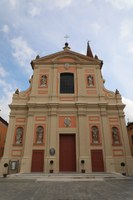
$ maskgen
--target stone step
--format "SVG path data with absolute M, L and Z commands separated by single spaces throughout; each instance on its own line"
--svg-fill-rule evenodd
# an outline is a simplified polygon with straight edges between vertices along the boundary
M 126 179 L 130 178 L 122 175 L 123 174 L 115 173 L 84 173 L 86 174 L 78 173 L 61 173 L 53 174 L 35 173 L 16 173 L 18 174 L 13 174 L 7 175 L 7 179 L 14 180 L 24 180 L 29 179 L 27 180 L 44 181 L 101 181 L 109 179 Z

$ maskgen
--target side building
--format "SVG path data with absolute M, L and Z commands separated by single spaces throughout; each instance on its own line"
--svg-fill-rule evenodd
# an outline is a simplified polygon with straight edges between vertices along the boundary
M 105 89 L 101 70 L 103 63 L 97 56 L 93 56 L 91 49 L 88 42 L 87 49 L 87 54 L 83 55 L 79 53 L 70 50 L 69 44 L 65 42 L 65 46 L 62 51 L 43 57 L 38 56 L 31 63 L 33 71 L 33 75 L 30 80 L 30 86 L 26 91 L 20 92 L 16 89 L 10 108 L 11 109 L 9 125 L 4 153 L 0 169 L 2 173 L 4 163 L 9 163 L 9 173 L 22 172 L 20 173 L 41 172 L 47 173 L 51 172 L 55 173 L 64 172 L 83 172 L 87 173 L 94 172 L 122 172 L 122 162 L 124 166 L 125 173 L 129 174 L 133 173 L 132 165 L 133 161 L 130 150 L 123 110 L 125 107 L 121 100 L 121 96 L 118 90 L 114 92 Z
M 6 121 L 1 117 L 0 118 L 0 160 L 2 157 L 4 152 L 4 148 L 5 144 L 6 136 L 8 126 L 8 122 Z
M 129 123 L 127 125 L 127 130 L 129 141 L 131 151 L 132 157 L 133 155 L 133 122 Z

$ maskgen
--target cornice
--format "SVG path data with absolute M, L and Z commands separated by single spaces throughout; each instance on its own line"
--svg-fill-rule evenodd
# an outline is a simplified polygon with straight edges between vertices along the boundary
M 27 104 L 23 105 L 24 104 L 19 105 L 21 104 L 11 104 L 9 105 L 10 109 L 13 109 L 11 110 L 16 109 L 17 110 L 21 108 L 24 109 L 28 109 L 28 108 Z

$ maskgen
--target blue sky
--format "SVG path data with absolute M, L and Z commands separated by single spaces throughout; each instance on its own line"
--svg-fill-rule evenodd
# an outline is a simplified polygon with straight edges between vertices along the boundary
M 94 55 L 96 54 L 104 63 L 102 71 L 104 79 L 106 80 L 105 85 L 106 88 L 112 91 L 118 89 L 122 96 L 123 102 L 127 105 L 125 109 L 126 116 L 126 120 L 133 121 L 133 0 L 0 0 L 0 110 L 0 114 L 4 119 L 8 121 L 9 111 L 8 104 L 11 104 L 12 95 L 17 88 L 21 91 L 26 90 L 29 86 L 29 80 L 32 74 L 32 71 L 30 63 L 37 55 L 43 56 L 57 52 L 62 50 L 65 42 L 64 37 L 67 33 L 70 37 L 68 41 L 72 51 L 74 51 L 86 54 L 87 41 L 90 40 L 90 44 Z

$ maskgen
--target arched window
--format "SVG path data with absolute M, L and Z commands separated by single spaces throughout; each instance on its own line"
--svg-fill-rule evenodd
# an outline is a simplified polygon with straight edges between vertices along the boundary
M 92 138 L 92 143 L 97 144 L 99 143 L 99 131 L 97 126 L 92 126 L 91 130 Z
M 22 127 L 18 127 L 16 130 L 16 133 L 15 144 L 20 144 L 18 145 L 22 144 L 23 134 L 23 128 Z
M 42 144 L 43 142 L 44 132 L 44 128 L 42 126 L 38 126 L 36 130 L 36 143 L 38 144 Z
M 119 132 L 117 127 L 112 127 L 112 132 L 113 144 L 119 144 L 120 143 Z
M 60 93 L 74 93 L 74 74 L 72 73 L 64 73 L 60 74 Z

